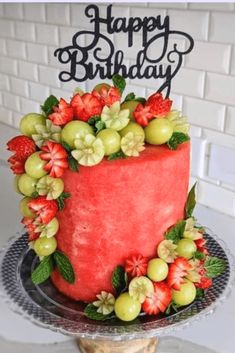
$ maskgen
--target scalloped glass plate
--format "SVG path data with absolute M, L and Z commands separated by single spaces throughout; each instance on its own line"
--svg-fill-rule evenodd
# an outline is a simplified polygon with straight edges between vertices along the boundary
M 27 234 L 18 234 L 17 238 L 12 239 L 0 253 L 0 293 L 4 300 L 14 311 L 19 313 L 34 323 L 43 327 L 66 334 L 95 339 L 103 339 L 118 340 L 144 338 L 149 338 L 168 334 L 173 330 L 188 325 L 194 321 L 206 316 L 214 311 L 217 306 L 223 302 L 227 297 L 231 291 L 234 280 L 234 259 L 227 247 L 217 236 L 213 235 L 208 231 L 209 234 L 206 235 L 208 247 L 211 255 L 220 257 L 226 261 L 226 268 L 222 275 L 215 279 L 213 287 L 207 290 L 205 297 L 201 300 L 197 301 L 174 314 L 167 316 L 142 316 L 130 323 L 124 323 L 116 319 L 103 322 L 92 321 L 86 318 L 83 313 L 84 308 L 84 304 L 72 300 L 57 291 L 50 280 L 39 286 L 35 286 L 32 282 L 30 276 L 37 260 L 34 252 L 27 247 Z

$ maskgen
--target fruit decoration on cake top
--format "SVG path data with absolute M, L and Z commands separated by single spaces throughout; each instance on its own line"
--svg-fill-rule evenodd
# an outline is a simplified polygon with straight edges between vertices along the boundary
M 42 114 L 33 113 L 27 114 L 21 119 L 20 126 L 21 135 L 13 138 L 7 144 L 7 149 L 14 153 L 8 160 L 15 175 L 15 186 L 17 191 L 25 197 L 20 202 L 20 210 L 23 216 L 22 222 L 27 230 L 30 247 L 34 250 L 41 261 L 32 274 L 32 280 L 36 285 L 47 280 L 56 267 L 64 279 L 71 284 L 75 282 L 75 273 L 68 257 L 57 249 L 56 235 L 59 229 L 58 212 L 62 212 L 67 198 L 71 196 L 66 190 L 63 179 L 63 175 L 67 168 L 79 173 L 79 166 L 92 167 L 102 162 L 104 158 L 113 163 L 119 158 L 136 158 L 149 145 L 159 146 L 165 144 L 173 153 L 179 145 L 189 140 L 189 125 L 186 117 L 176 110 L 171 110 L 172 102 L 169 98 L 164 99 L 161 93 L 156 92 L 146 99 L 130 93 L 123 99 L 122 95 L 125 88 L 125 81 L 120 75 L 113 75 L 113 86 L 105 83 L 98 84 L 89 94 L 76 89 L 70 102 L 50 96 L 41 107 Z M 106 320 L 115 316 L 124 321 L 130 321 L 136 318 L 141 311 L 149 315 L 168 314 L 182 306 L 188 305 L 204 293 L 202 292 L 212 285 L 212 279 L 221 274 L 225 266 L 224 262 L 220 259 L 210 256 L 206 247 L 205 230 L 197 225 L 192 213 L 195 206 L 195 185 L 190 192 L 185 207 L 185 218 L 174 225 L 165 233 L 164 238 L 157 246 L 155 258 L 145 258 L 140 252 L 126 259 L 125 266 L 118 265 L 114 270 L 111 281 L 114 289 L 114 293 L 105 292 L 97 293 L 97 300 L 87 305 L 84 313 L 88 318 L 96 320 Z

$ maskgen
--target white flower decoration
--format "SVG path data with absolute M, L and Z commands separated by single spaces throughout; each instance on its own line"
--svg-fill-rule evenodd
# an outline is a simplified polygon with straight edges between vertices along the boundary
M 54 125 L 50 119 L 46 119 L 46 125 L 41 124 L 37 124 L 35 125 L 35 129 L 37 132 L 37 134 L 33 134 L 32 137 L 35 142 L 36 145 L 40 148 L 44 142 L 44 141 L 48 140 L 52 140 L 58 142 L 60 142 L 60 139 L 61 127 Z
M 188 134 L 189 132 L 189 125 L 188 120 L 186 116 L 182 116 L 180 112 L 176 110 L 172 110 L 171 112 L 166 115 L 166 119 L 168 119 L 173 125 L 174 132 L 181 132 L 185 134 Z
M 102 313 L 103 315 L 107 315 L 113 312 L 114 308 L 115 300 L 114 296 L 110 293 L 103 291 L 100 294 L 96 295 L 96 296 L 98 300 L 93 302 L 93 305 L 97 307 L 98 308 L 97 311 L 98 313 Z
M 47 224 L 41 224 L 36 228 L 36 232 L 40 232 L 40 238 L 45 237 L 50 238 L 52 237 L 58 232 L 59 228 L 59 223 L 56 217 L 55 217 Z
M 47 175 L 43 177 L 37 182 L 36 188 L 36 192 L 37 191 L 39 195 L 47 195 L 47 200 L 57 199 L 60 196 L 64 189 L 64 184 L 63 179 L 59 178 L 54 178 Z
M 194 227 L 194 226 L 196 222 L 194 219 L 195 218 L 188 218 L 186 221 L 185 231 L 184 232 L 183 236 L 184 238 L 188 238 L 194 240 L 200 239 L 203 238 L 203 234 L 199 231 L 199 229 Z
M 117 131 L 119 131 L 123 129 L 129 122 L 129 116 L 130 112 L 129 109 L 125 109 L 121 110 L 120 107 L 120 102 L 116 101 L 111 107 L 105 106 L 104 107 L 101 114 L 101 119 L 105 124 L 107 128 L 111 128 Z
M 104 156 L 105 150 L 102 140 L 90 134 L 87 134 L 87 135 L 79 137 L 78 139 L 75 139 L 74 144 L 76 149 L 71 152 L 72 156 L 77 160 L 80 165 L 87 166 L 93 166 L 99 163 L 100 163 Z
M 130 156 L 137 157 L 139 156 L 139 152 L 143 151 L 145 149 L 144 144 L 144 139 L 142 135 L 137 135 L 132 132 L 128 132 L 121 140 L 121 149 L 125 155 Z
M 200 273 L 202 269 L 202 266 L 200 260 L 196 259 L 194 260 L 189 260 L 189 264 L 191 265 L 191 269 L 188 271 L 187 278 L 188 279 L 193 282 L 200 282 L 202 277 Z

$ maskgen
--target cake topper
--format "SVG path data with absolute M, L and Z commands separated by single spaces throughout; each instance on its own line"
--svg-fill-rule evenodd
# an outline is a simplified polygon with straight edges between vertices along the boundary
M 57 49 L 54 54 L 62 64 L 69 64 L 68 69 L 60 72 L 59 77 L 61 81 L 66 82 L 73 80 L 77 82 L 81 82 L 98 77 L 111 79 L 114 74 L 119 74 L 125 78 L 136 79 L 154 79 L 158 80 L 159 87 L 158 92 L 164 91 L 167 98 L 170 93 L 172 80 L 176 75 L 182 64 L 184 55 L 190 53 L 194 45 L 194 40 L 190 35 L 184 32 L 170 29 L 170 16 L 164 17 L 160 15 L 141 18 L 139 17 L 114 17 L 112 14 L 112 5 L 107 6 L 106 17 L 102 16 L 98 5 L 90 4 L 85 9 L 85 14 L 93 26 L 93 30 L 83 30 L 75 33 L 72 39 L 72 45 Z M 128 48 L 136 47 L 134 34 L 140 34 L 141 39 L 138 43 L 140 49 L 136 56 L 135 62 L 127 67 L 124 62 L 126 58 L 124 50 L 116 49 L 111 36 L 116 33 L 125 33 L 126 37 Z M 176 36 L 185 41 L 185 46 L 180 45 L 179 41 L 175 40 Z

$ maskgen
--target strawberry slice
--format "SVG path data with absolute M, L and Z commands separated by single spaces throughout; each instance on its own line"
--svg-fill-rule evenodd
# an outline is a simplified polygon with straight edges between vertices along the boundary
M 109 107 L 117 101 L 120 101 L 121 99 L 121 94 L 119 90 L 115 87 L 110 87 L 110 88 L 103 86 L 100 90 L 99 92 L 95 90 L 92 91 L 92 95 L 97 98 L 98 98 L 102 105 L 102 106 L 106 106 L 105 105 Z
M 45 170 L 48 171 L 50 176 L 58 178 L 62 176 L 64 172 L 68 167 L 67 154 L 66 150 L 61 146 L 61 144 L 51 141 L 46 141 L 40 149 L 44 152 L 40 153 L 40 158 L 43 160 L 48 161 L 48 162 L 44 167 Z
M 38 215 L 40 221 L 44 224 L 48 224 L 55 216 L 58 210 L 58 206 L 56 201 L 54 200 L 48 200 L 47 201 L 46 196 L 37 196 L 39 197 L 33 199 L 29 202 L 28 203 L 28 207 L 34 212 Z
M 148 261 L 148 259 L 140 254 L 136 254 L 134 255 L 133 255 L 125 261 L 125 271 L 132 277 L 137 277 L 146 275 L 147 271 Z
M 155 116 L 150 112 L 150 107 L 148 106 L 144 106 L 140 103 L 139 103 L 136 108 L 134 112 L 133 113 L 134 118 L 138 124 L 139 124 L 144 127 L 148 125 L 149 121 Z
M 34 223 L 35 220 L 27 217 L 24 217 L 21 221 L 24 225 L 27 230 L 28 236 L 28 242 L 36 240 L 40 235 L 40 232 L 36 232 L 36 227 L 37 227 Z
M 146 103 L 146 106 L 150 107 L 150 112 L 155 116 L 159 117 L 163 117 L 167 115 L 171 109 L 172 103 L 172 102 L 169 98 L 165 99 L 163 97 L 161 93 L 157 92 L 158 93 L 155 93 L 149 97 Z
M 200 238 L 200 239 L 195 240 L 195 243 L 197 247 L 197 250 L 205 254 L 206 255 L 208 255 L 208 251 L 205 245 L 206 245 L 206 240 L 204 238 Z
M 188 274 L 188 272 L 192 267 L 188 261 L 188 260 L 183 257 L 178 257 L 173 263 L 169 265 L 169 270 L 167 278 L 167 282 L 170 287 L 176 290 L 180 290 L 180 286 L 185 282 L 184 279 Z
M 207 289 L 211 287 L 213 283 L 212 279 L 209 278 L 205 276 L 201 278 L 200 282 L 196 283 L 195 284 L 196 287 L 203 289 Z
M 73 108 L 62 98 L 61 98 L 58 105 L 53 107 L 53 111 L 55 112 L 49 115 L 48 116 L 48 117 L 52 122 L 55 125 L 64 125 L 73 119 Z
M 147 314 L 151 315 L 155 314 L 155 315 L 165 311 L 169 305 L 172 299 L 172 295 L 171 290 L 167 284 L 163 281 L 164 282 L 155 282 L 154 285 L 154 293 L 148 295 L 144 302 L 142 306 L 143 311 Z
M 84 121 L 88 121 L 90 117 L 97 115 L 100 115 L 102 110 L 102 104 L 98 98 L 93 95 L 89 93 L 87 93 L 81 96 L 78 94 L 74 95 L 72 99 L 70 104 L 73 109 L 74 115 L 76 119 Z
M 19 159 L 18 158 L 18 157 L 14 155 L 12 156 L 8 159 L 8 163 L 12 164 L 11 165 L 11 167 L 10 167 L 14 174 L 19 175 L 24 173 L 25 171 L 24 166 L 25 162 Z

